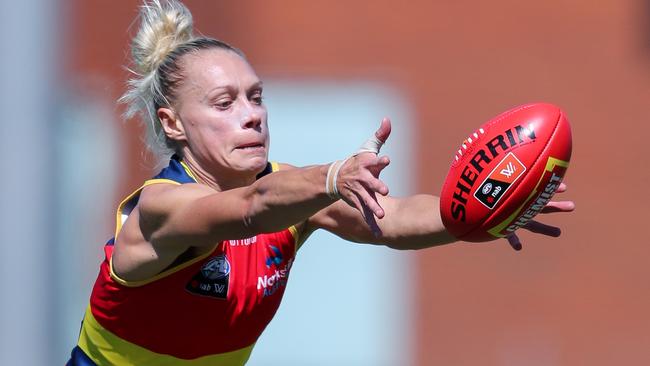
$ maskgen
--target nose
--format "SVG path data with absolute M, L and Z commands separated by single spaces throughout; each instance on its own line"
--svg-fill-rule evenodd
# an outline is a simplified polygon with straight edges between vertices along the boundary
M 262 123 L 262 112 L 259 107 L 257 107 L 247 102 L 244 108 L 243 115 L 242 114 L 241 124 L 242 128 L 249 129 L 259 129 Z

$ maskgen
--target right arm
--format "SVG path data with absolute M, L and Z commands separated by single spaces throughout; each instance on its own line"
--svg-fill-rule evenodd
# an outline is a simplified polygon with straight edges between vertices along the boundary
M 120 276 L 129 280 L 148 279 L 173 264 L 183 254 L 195 257 L 210 250 L 215 244 L 224 240 L 246 238 L 261 233 L 278 231 L 303 222 L 316 213 L 336 201 L 327 194 L 326 181 L 330 164 L 278 171 L 262 177 L 249 186 L 219 192 L 203 184 L 154 184 L 143 188 L 137 205 L 128 217 L 115 241 L 113 257 L 113 267 Z M 376 200 L 376 194 L 386 195 L 389 189 L 378 179 L 379 173 L 389 164 L 386 157 L 380 158 L 373 154 L 360 154 L 349 159 L 345 164 L 345 177 L 338 177 L 339 195 L 351 206 L 356 208 L 367 220 L 371 215 L 381 219 L 385 213 Z M 387 138 L 389 131 L 383 123 L 384 134 Z
M 198 184 L 173 185 L 155 184 L 144 188 L 139 201 L 140 228 L 145 238 L 155 247 L 184 246 L 211 246 L 215 243 L 224 240 L 250 237 L 260 233 L 277 231 L 301 222 L 335 201 L 325 192 L 325 183 L 329 164 L 281 171 L 264 176 L 249 186 L 218 192 L 206 186 Z M 345 194 L 361 198 L 364 206 L 375 207 L 372 212 L 379 217 L 383 216 L 381 209 L 373 200 L 367 190 L 386 192 L 386 186 L 370 171 L 379 171 L 385 167 L 384 161 L 368 153 L 351 159 L 347 164 L 353 165 L 356 169 L 355 173 L 339 185 L 344 186 Z
M 199 184 L 170 185 L 164 184 L 151 185 L 143 189 L 139 202 L 140 219 L 142 232 L 154 246 L 182 246 L 189 243 L 193 246 L 210 246 L 219 241 L 249 237 L 261 232 L 270 232 L 291 226 L 332 202 L 325 192 L 324 185 L 328 166 L 315 166 L 309 168 L 292 171 L 280 171 L 263 177 L 249 186 L 218 192 L 207 186 Z

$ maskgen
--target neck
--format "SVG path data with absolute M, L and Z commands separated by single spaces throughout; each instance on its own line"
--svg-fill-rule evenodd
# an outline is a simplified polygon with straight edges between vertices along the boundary
M 217 191 L 224 191 L 250 185 L 254 182 L 256 177 L 239 173 L 240 174 L 234 174 L 224 169 L 209 170 L 204 168 L 191 154 L 187 154 L 181 159 L 190 170 L 192 174 L 197 181 L 197 183 L 209 186 Z

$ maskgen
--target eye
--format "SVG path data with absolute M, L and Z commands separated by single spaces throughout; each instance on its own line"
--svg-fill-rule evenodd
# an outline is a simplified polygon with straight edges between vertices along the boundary
M 260 95 L 252 98 L 251 99 L 254 103 L 258 105 L 262 105 L 263 103 L 263 97 Z
M 230 99 L 220 99 L 214 103 L 214 106 L 218 108 L 219 109 L 226 109 L 230 107 L 232 105 L 233 101 Z
M 261 105 L 263 104 L 263 100 L 262 91 L 260 90 L 256 90 L 258 91 L 254 91 L 249 97 L 249 100 L 255 104 L 257 105 Z

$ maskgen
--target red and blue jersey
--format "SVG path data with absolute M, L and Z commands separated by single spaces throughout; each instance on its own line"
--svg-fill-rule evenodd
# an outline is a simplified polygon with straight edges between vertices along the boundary
M 294 226 L 278 232 L 258 235 L 249 238 L 223 241 L 215 244 L 214 249 L 208 253 L 168 269 L 148 280 L 135 282 L 127 281 L 116 275 L 112 269 L 113 237 L 104 247 L 105 254 L 82 325 L 78 344 L 73 351 L 68 365 L 242 365 L 248 360 L 254 344 L 274 315 L 281 301 L 295 255 L 298 241 L 297 231 Z M 116 237 L 128 215 L 135 206 L 142 188 L 151 184 L 180 184 L 196 182 L 189 169 L 178 158 L 172 158 L 168 167 L 129 196 L 118 206 Z M 263 175 L 277 170 L 277 164 L 269 164 Z

